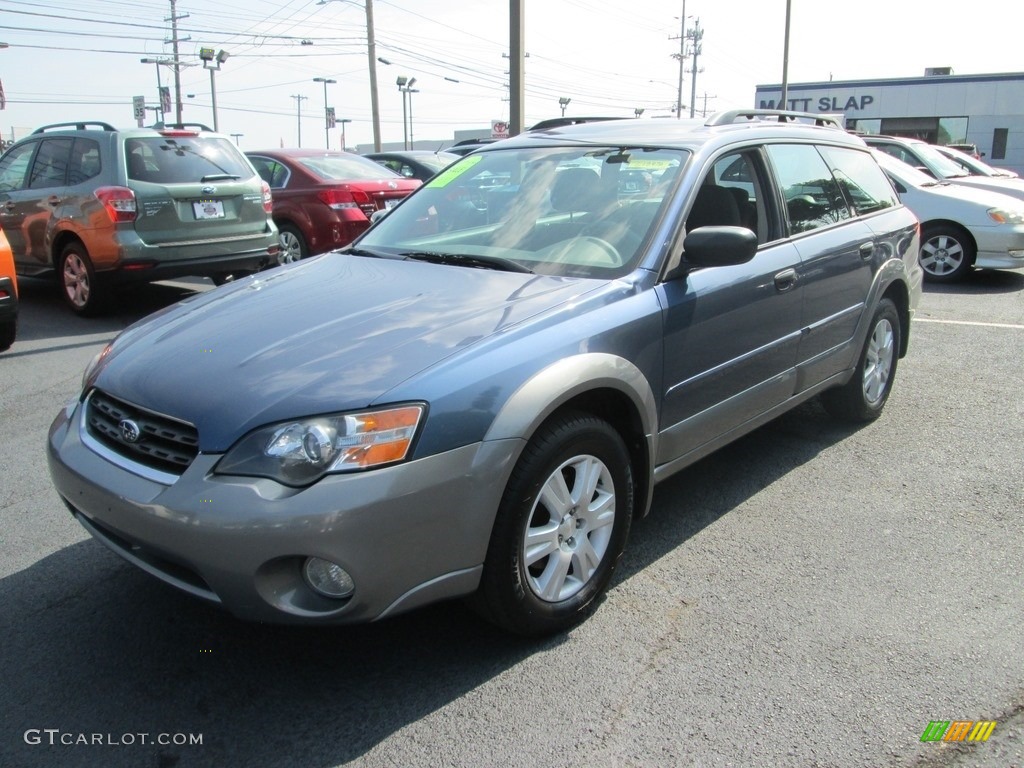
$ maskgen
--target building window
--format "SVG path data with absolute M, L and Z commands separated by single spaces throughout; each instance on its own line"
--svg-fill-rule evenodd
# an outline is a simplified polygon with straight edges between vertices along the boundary
M 1000 160 L 1005 159 L 1006 153 L 1006 147 L 1008 135 L 1008 129 L 1004 128 L 998 128 L 993 131 L 992 152 L 991 159 L 996 160 Z

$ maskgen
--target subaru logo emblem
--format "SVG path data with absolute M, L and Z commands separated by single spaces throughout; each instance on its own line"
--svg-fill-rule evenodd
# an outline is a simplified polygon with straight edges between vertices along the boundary
M 216 193 L 217 187 L 210 185 L 202 187 L 202 193 L 205 195 L 210 195 Z
M 121 438 L 127 443 L 133 443 L 137 442 L 140 436 L 140 429 L 137 423 L 129 419 L 124 419 L 119 422 L 119 427 Z

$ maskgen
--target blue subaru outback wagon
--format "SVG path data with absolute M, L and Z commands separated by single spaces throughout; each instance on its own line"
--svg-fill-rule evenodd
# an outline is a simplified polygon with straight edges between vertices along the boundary
M 510 631 L 531 635 L 564 630 L 592 611 L 625 549 L 632 520 L 648 513 L 655 484 L 803 401 L 818 396 L 838 418 L 864 422 L 880 415 L 892 388 L 921 288 L 918 227 L 861 139 L 813 115 L 752 111 L 720 113 L 704 121 L 613 120 L 534 131 L 479 149 L 431 179 L 345 250 L 251 276 L 168 308 L 126 330 L 87 368 L 81 393 L 59 413 L 48 436 L 52 480 L 74 517 L 98 540 L 148 573 L 249 620 L 318 623 L 373 621 L 439 600 L 467 595 L 486 617 Z

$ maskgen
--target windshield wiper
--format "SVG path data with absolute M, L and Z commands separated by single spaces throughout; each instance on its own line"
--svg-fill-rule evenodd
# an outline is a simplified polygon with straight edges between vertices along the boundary
M 503 271 L 532 274 L 534 271 L 513 260 L 498 257 L 456 254 L 426 251 L 415 251 L 401 254 L 405 259 L 426 261 L 431 263 L 489 269 Z
M 218 174 L 212 174 L 203 176 L 200 181 L 202 183 L 221 180 L 237 180 L 241 177 L 237 174 L 223 173 Z
M 376 258 L 395 259 L 402 259 L 404 255 L 397 255 L 390 253 L 380 251 L 376 251 L 357 247 L 349 247 L 338 250 L 339 252 L 348 255 Z

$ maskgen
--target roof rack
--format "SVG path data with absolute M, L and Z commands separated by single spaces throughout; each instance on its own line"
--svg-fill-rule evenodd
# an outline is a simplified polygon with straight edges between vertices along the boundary
M 534 131 L 547 130 L 559 127 L 575 125 L 584 123 L 623 119 L 627 118 L 612 116 L 593 116 L 589 117 L 583 116 L 577 116 L 575 117 L 560 117 L 547 119 L 543 120 L 528 128 L 527 131 Z
M 186 130 L 190 129 L 209 132 L 213 132 L 211 128 L 204 124 L 196 122 L 188 122 L 172 123 L 158 122 L 149 127 L 155 130 Z
M 118 130 L 106 122 L 92 121 L 83 121 L 79 122 L 69 122 L 45 125 L 38 128 L 31 133 L 36 134 L 44 133 L 49 130 L 54 130 L 72 128 L 76 130 L 87 130 L 91 128 L 99 129 L 105 131 L 114 131 Z
M 803 121 L 809 121 L 814 125 L 821 127 L 843 128 L 839 116 L 828 114 L 819 114 L 786 110 L 760 109 L 749 109 L 745 110 L 732 110 L 715 113 L 704 124 L 709 127 L 732 124 L 738 122 L 740 118 L 752 121 L 756 119 L 763 121 L 767 118 L 773 118 L 778 122 L 783 123 Z

